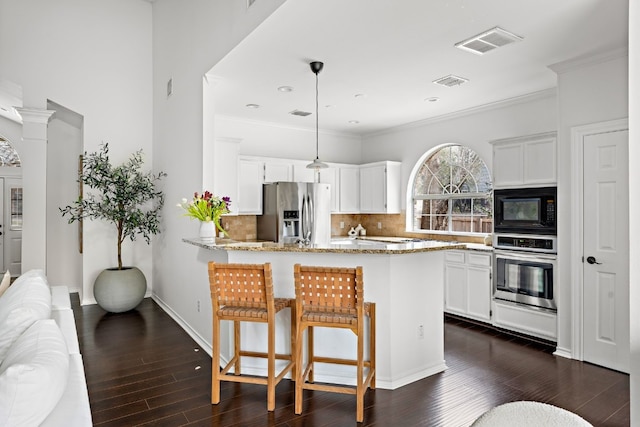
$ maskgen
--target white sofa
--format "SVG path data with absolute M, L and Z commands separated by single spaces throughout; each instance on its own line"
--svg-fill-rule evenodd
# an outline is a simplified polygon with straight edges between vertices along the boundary
M 63 286 L 50 286 L 42 270 L 32 270 L 17 278 L 13 284 L 0 296 L 0 426 L 92 426 L 92 420 L 82 358 L 80 353 L 74 317 L 67 287 Z

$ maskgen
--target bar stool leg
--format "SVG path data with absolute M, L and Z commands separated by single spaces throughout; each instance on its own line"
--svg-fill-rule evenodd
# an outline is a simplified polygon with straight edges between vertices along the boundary
M 268 355 L 267 386 L 267 407 L 268 411 L 273 411 L 275 408 L 275 321 L 267 323 L 268 335 Z
M 376 339 L 375 341 L 376 333 L 376 303 L 370 303 L 370 329 L 369 350 L 369 354 L 370 368 L 373 373 L 370 384 L 371 389 L 376 389 L 375 379 L 376 381 L 376 354 L 375 347 Z
M 307 329 L 308 331 L 307 335 L 308 345 L 308 361 L 310 368 L 308 377 L 308 381 L 313 384 L 314 380 L 314 329 L 311 325 Z
M 220 401 L 220 320 L 214 315 L 213 324 L 213 335 L 212 368 L 212 387 L 211 404 L 218 404 Z
M 303 340 L 304 328 L 297 325 L 297 334 L 296 359 L 298 366 L 296 369 L 295 399 L 295 408 L 294 410 L 295 414 L 302 414 L 303 392 L 303 386 L 304 381 L 303 377 L 305 369 L 305 365 L 303 362 Z
M 357 370 L 356 393 L 357 414 L 356 419 L 357 422 L 362 422 L 364 415 L 364 389 L 363 384 L 364 362 L 364 326 L 359 321 L 356 333 L 357 333 Z
M 241 360 L 240 356 L 241 346 L 241 325 L 239 321 L 234 321 L 234 355 L 235 359 L 234 368 L 234 375 L 241 375 Z
M 291 372 L 291 378 L 294 383 L 297 379 L 297 373 L 298 365 L 296 356 L 297 346 L 296 344 L 297 340 L 297 335 L 296 324 L 297 320 L 296 313 L 295 302 L 292 302 L 290 309 L 290 341 L 290 353 L 291 361 L 293 364 Z

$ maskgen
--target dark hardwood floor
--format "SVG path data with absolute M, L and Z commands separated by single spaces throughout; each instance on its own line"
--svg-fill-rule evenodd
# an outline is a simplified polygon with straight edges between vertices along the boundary
M 266 388 L 260 385 L 223 383 L 221 404 L 210 405 L 211 358 L 151 299 L 147 299 L 134 311 L 118 314 L 107 314 L 97 306 L 79 306 L 78 295 L 74 293 L 72 300 L 87 380 L 94 424 L 101 427 L 142 425 L 149 426 L 295 426 L 316 427 L 355 426 L 355 396 L 306 391 L 303 416 L 293 414 L 294 388 L 290 380 L 283 380 L 277 388 L 276 410 L 272 413 L 266 412 Z M 365 400 L 365 426 L 468 426 L 486 410 L 503 403 L 519 400 L 534 400 L 549 403 L 575 412 L 596 426 L 629 426 L 629 379 L 628 375 L 584 363 L 553 356 L 548 346 L 505 334 L 486 327 L 447 317 L 445 324 L 445 357 L 449 370 L 392 391 L 380 389 L 368 391 Z

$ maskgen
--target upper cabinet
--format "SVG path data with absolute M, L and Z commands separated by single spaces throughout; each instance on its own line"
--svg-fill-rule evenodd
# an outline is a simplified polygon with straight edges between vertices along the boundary
M 264 183 L 280 182 L 283 181 L 287 182 L 294 181 L 294 165 L 293 161 L 284 159 L 256 157 L 248 156 L 239 156 L 238 191 L 238 214 L 262 214 L 262 187 Z
M 264 176 L 263 183 L 286 182 L 294 181 L 294 167 L 293 162 L 284 160 L 274 159 L 264 159 Z
M 400 182 L 401 162 L 384 161 L 370 164 L 360 165 L 329 163 L 329 168 L 319 170 L 319 182 L 331 185 L 331 213 L 400 213 Z M 262 214 L 262 187 L 264 183 L 284 181 L 307 182 L 316 182 L 315 170 L 305 168 L 309 161 L 245 156 L 238 156 L 236 185 L 237 197 L 232 199 L 236 208 L 233 213 L 258 215 Z
M 219 138 L 215 139 L 214 152 L 213 187 L 211 190 L 214 194 L 221 197 L 226 196 L 231 199 L 230 214 L 237 214 L 239 209 L 238 200 L 239 195 L 238 184 L 239 169 L 238 156 L 240 139 L 232 138 Z
M 258 215 L 262 214 L 262 185 L 264 181 L 264 163 L 260 161 L 240 157 L 238 164 L 238 201 L 237 205 L 239 214 L 251 214 Z
M 292 160 L 293 170 L 293 182 L 306 182 L 311 183 L 315 182 L 315 170 L 306 167 L 310 162 L 307 160 Z
M 331 212 L 335 213 L 339 212 L 339 191 L 337 175 L 338 171 L 338 168 L 331 164 L 329 164 L 329 168 L 323 169 L 319 171 L 319 182 L 321 183 L 330 184 L 331 200 Z M 312 170 L 315 173 L 316 172 Z
M 399 162 L 386 161 L 360 165 L 360 204 L 359 209 L 361 213 L 400 213 L 400 193 L 401 163 Z
M 557 184 L 557 167 L 556 132 L 551 132 L 535 135 L 499 140 L 491 142 L 493 146 L 493 182 L 494 188 L 516 187 L 531 187 L 553 185 Z
M 338 169 L 337 198 L 338 196 L 338 211 L 341 213 L 360 213 L 360 169 L 358 165 L 341 165 Z

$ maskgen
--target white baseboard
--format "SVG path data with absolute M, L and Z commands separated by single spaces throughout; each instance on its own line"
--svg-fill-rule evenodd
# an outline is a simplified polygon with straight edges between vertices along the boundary
M 202 337 L 194 330 L 190 326 L 189 324 L 174 311 L 160 298 L 154 293 L 153 293 L 151 297 L 169 316 L 173 318 L 192 339 L 212 357 L 212 346 Z M 228 362 L 226 360 L 222 360 L 221 356 L 221 364 L 225 364 Z
M 571 351 L 568 349 L 557 347 L 555 353 L 554 351 L 553 355 L 565 358 L 572 359 L 573 359 Z

